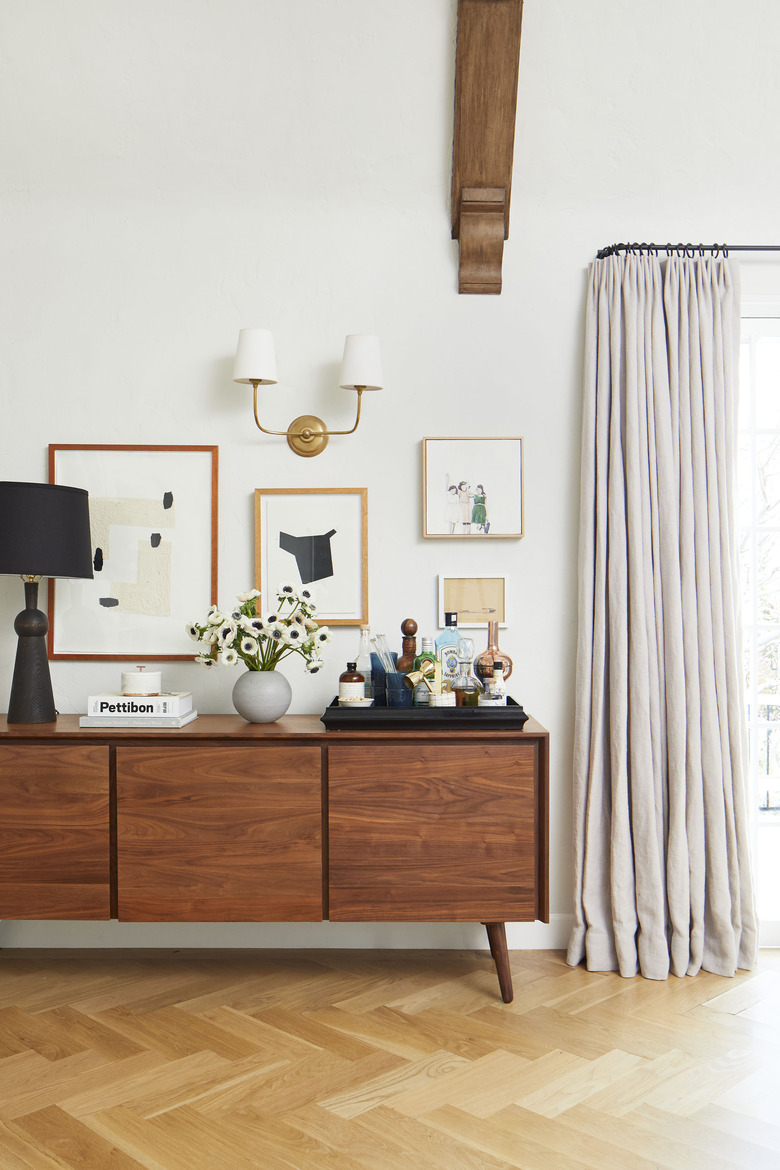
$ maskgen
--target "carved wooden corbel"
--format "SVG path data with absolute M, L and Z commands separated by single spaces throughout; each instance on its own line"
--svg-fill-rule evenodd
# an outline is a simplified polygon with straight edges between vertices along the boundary
M 456 56 L 452 194 L 452 236 L 460 241 L 459 293 L 497 294 L 501 293 L 503 245 L 508 236 L 522 13 L 522 0 L 459 0 Z

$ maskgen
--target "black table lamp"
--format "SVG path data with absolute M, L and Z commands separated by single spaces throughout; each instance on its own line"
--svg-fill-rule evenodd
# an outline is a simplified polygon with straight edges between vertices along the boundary
M 7 719 L 9 723 L 44 723 L 56 720 L 46 645 L 48 618 L 37 607 L 38 584 L 40 577 L 89 578 L 93 576 L 88 497 L 87 490 L 60 485 L 0 481 L 0 573 L 20 575 L 24 582 L 26 608 L 14 619 L 18 642 Z

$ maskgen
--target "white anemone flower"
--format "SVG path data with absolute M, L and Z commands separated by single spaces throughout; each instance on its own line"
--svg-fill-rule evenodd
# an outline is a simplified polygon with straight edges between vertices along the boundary
M 308 673 L 314 674 L 323 668 L 324 664 L 323 661 L 317 658 L 312 658 L 306 665 L 306 669 Z
M 257 640 L 253 637 L 249 636 L 244 636 L 241 640 L 239 646 L 241 653 L 251 657 L 257 654 L 258 648 Z
M 237 600 L 243 604 L 260 596 L 260 591 L 256 589 L 252 589 L 251 591 L 237 595 Z
M 218 632 L 218 640 L 221 646 L 228 647 L 233 643 L 237 633 L 237 626 L 235 621 L 228 619 L 222 623 Z
M 256 637 L 265 630 L 265 622 L 260 616 L 252 617 L 243 616 L 238 623 L 238 625 L 242 631 L 254 637 Z
M 326 644 L 332 642 L 332 636 L 331 632 L 327 626 L 320 626 L 314 634 L 314 641 L 318 644 Z
M 224 619 L 223 615 L 216 605 L 212 605 L 209 610 L 206 620 L 208 624 L 216 626 L 221 625 Z
M 207 667 L 211 667 L 215 665 L 215 659 L 207 655 L 202 655 L 202 654 L 195 657 L 195 661 L 201 665 Z
M 284 629 L 284 641 L 291 646 L 299 646 L 303 644 L 306 638 L 305 632 L 299 624 L 292 623 Z
M 269 627 L 279 622 L 280 620 L 280 615 L 276 611 L 265 616 L 264 620 L 265 624 Z
M 223 665 L 228 666 L 235 665 L 238 659 L 238 655 L 235 649 L 231 648 L 226 649 L 222 652 L 220 660 Z
M 316 603 L 312 591 L 303 585 L 297 591 L 297 595 L 299 600 L 312 610 L 316 610 Z
M 269 639 L 274 642 L 280 643 L 285 641 L 285 633 L 287 628 L 282 622 L 278 621 L 268 623 L 264 632 Z
M 298 593 L 296 587 L 290 583 L 283 583 L 278 590 L 278 596 L 294 600 L 298 600 Z
M 196 642 L 200 641 L 200 632 L 197 626 L 193 623 L 189 623 L 186 627 L 187 632 L 189 636 L 192 640 Z
M 317 622 L 310 618 L 305 618 L 304 622 L 306 630 L 312 631 L 316 631 L 319 627 Z

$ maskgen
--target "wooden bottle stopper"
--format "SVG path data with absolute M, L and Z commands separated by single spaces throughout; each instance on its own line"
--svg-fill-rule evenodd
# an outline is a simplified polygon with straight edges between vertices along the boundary
M 416 636 L 419 624 L 412 618 L 407 618 L 401 623 L 402 643 L 402 650 L 401 655 L 397 660 L 397 668 L 399 672 L 405 673 L 411 670 L 417 655 Z

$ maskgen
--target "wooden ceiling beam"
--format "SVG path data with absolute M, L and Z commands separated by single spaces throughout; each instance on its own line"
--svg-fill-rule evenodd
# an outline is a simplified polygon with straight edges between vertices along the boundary
M 508 237 L 523 0 L 458 0 L 452 183 L 452 237 L 460 241 L 459 293 L 501 294 L 503 243 Z

